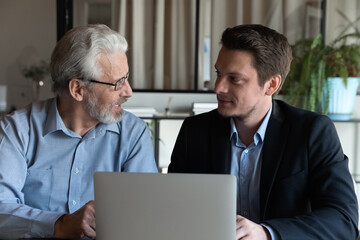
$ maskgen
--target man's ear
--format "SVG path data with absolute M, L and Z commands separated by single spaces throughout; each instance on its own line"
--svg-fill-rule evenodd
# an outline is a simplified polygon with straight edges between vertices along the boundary
M 266 95 L 271 96 L 277 91 L 280 86 L 281 82 L 281 76 L 279 75 L 275 75 L 271 77 L 265 84 L 266 91 L 265 92 Z
M 84 86 L 82 81 L 78 79 L 71 79 L 69 82 L 69 92 L 72 97 L 77 101 L 82 101 L 84 96 Z

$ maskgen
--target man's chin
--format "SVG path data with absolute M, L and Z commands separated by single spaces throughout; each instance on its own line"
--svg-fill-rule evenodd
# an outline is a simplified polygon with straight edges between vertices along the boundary
M 112 113 L 111 116 L 109 114 L 104 116 L 100 117 L 99 121 L 106 124 L 112 124 L 117 123 L 121 121 L 123 116 L 123 111 L 122 109 L 120 110 Z
M 121 121 L 123 117 L 123 111 L 122 109 L 119 111 L 115 113 L 117 114 L 114 114 L 112 119 L 113 119 L 112 123 L 116 123 Z
M 244 119 L 244 115 L 237 114 L 231 111 L 227 111 L 223 109 L 218 109 L 218 113 L 223 117 L 228 118 L 233 118 Z
M 231 111 L 220 108 L 217 109 L 217 110 L 220 115 L 224 117 L 232 117 L 233 115 Z

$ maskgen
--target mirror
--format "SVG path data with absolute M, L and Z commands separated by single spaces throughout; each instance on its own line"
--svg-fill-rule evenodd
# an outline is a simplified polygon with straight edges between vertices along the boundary
M 74 2 L 74 26 L 85 25 L 91 23 L 107 23 L 109 27 L 121 33 L 127 40 L 129 44 L 128 58 L 131 72 L 130 83 L 134 89 L 173 90 L 194 90 L 195 68 L 195 33 L 196 15 L 195 13 L 197 1 L 193 0 L 139 0 L 135 1 L 117 0 L 78 0 Z
M 113 29 L 120 32 L 129 42 L 128 58 L 131 71 L 130 83 L 135 90 L 176 90 L 199 91 L 210 91 L 214 88 L 215 76 L 214 66 L 220 46 L 219 41 L 222 33 L 225 28 L 244 23 L 259 23 L 269 26 L 286 35 L 292 43 L 303 37 L 314 37 L 320 32 L 321 12 L 321 1 L 304 1 L 259 0 L 255 1 L 245 0 L 241 1 L 235 0 L 139 0 L 135 1 L 121 0 L 75 0 L 74 5 L 74 26 L 85 25 L 91 23 L 104 23 Z

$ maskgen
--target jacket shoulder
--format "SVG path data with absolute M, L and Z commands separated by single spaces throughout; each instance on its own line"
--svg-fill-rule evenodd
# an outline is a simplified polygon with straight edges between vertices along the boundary
M 274 100 L 273 105 L 273 112 L 272 117 L 285 120 L 291 121 L 292 123 L 311 122 L 315 120 L 315 119 L 318 120 L 331 122 L 331 121 L 328 117 L 328 116 L 302 109 L 292 106 L 285 102 L 280 100 Z

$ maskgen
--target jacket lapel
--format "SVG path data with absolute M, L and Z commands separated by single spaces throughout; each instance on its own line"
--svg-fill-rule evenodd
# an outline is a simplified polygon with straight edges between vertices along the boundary
M 261 221 L 266 217 L 265 212 L 267 208 L 267 204 L 269 199 L 270 191 L 273 185 L 283 154 L 287 137 L 289 130 L 289 124 L 285 121 L 283 113 L 276 101 L 273 101 L 273 106 L 271 116 L 267 127 L 263 149 L 262 158 L 261 174 L 260 183 L 260 203 Z
M 217 173 L 224 174 L 230 174 L 231 161 L 230 156 L 231 156 L 230 134 L 230 118 L 225 118 L 219 115 L 217 111 L 216 111 L 214 120 L 213 125 L 211 129 L 215 129 L 212 137 L 211 144 L 211 163 L 213 171 Z

